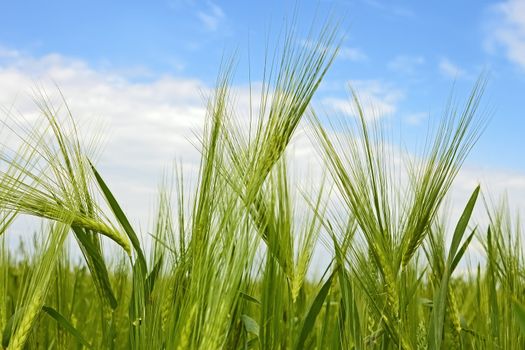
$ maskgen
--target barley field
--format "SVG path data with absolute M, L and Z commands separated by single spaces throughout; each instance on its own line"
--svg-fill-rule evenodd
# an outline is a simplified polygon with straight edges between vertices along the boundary
M 67 90 L 60 101 L 53 101 L 40 89 L 34 101 L 40 113 L 35 122 L 25 123 L 21 116 L 4 110 L 1 131 L 17 141 L 16 147 L 4 144 L 0 150 L 0 328 L 2 349 L 476 349 L 525 349 L 525 270 L 519 220 L 508 207 L 491 205 L 483 188 L 473 187 L 458 219 L 451 220 L 442 209 L 460 168 L 488 124 L 486 114 L 479 108 L 487 81 L 483 75 L 475 82 L 467 100 L 449 104 L 441 117 L 430 127 L 422 157 L 400 157 L 389 145 L 389 131 L 362 110 L 357 92 L 350 97 L 359 117 L 341 120 L 313 108 L 311 101 L 338 53 L 339 35 L 336 29 L 324 28 L 306 48 L 293 45 L 293 36 L 285 34 L 281 46 L 270 52 L 260 95 L 251 96 L 259 108 L 248 115 L 239 115 L 230 90 L 235 63 L 224 60 L 213 91 L 207 98 L 206 124 L 197 147 L 201 154 L 197 183 L 189 187 L 180 165 L 161 182 L 152 226 L 138 231 L 94 160 L 99 140 L 87 137 L 75 120 L 75 105 L 67 105 Z M 294 155 L 288 148 L 299 128 L 305 132 L 321 157 L 322 180 L 309 187 L 299 186 L 290 165 Z M 39 218 L 40 231 L 27 233 L 25 244 L 17 249 L 5 242 L 15 222 L 30 217 Z M 483 254 L 475 264 L 466 258 L 473 243 L 480 246 Z M 323 271 L 315 270 L 312 261 L 319 250 L 328 262 Z M 486 220 L 478 224 L 471 213 L 479 211 Z

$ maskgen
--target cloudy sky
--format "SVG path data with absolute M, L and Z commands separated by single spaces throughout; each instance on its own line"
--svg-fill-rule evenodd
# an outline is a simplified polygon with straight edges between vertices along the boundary
M 252 81 L 257 82 L 261 75 L 267 37 L 275 39 L 295 12 L 298 45 L 308 45 L 307 32 L 313 21 L 321 22 L 330 15 L 340 20 L 342 30 L 347 33 L 336 61 L 315 98 L 327 113 L 347 114 L 348 84 L 356 89 L 366 106 L 374 106 L 374 116 L 401 130 L 406 142 L 412 144 L 424 140 L 429 121 L 438 119 L 452 90 L 461 102 L 482 72 L 488 72 L 489 81 L 483 106 L 492 116 L 489 126 L 469 158 L 457 181 L 458 195 L 465 199 L 478 181 L 497 195 L 508 191 L 511 203 L 525 207 L 525 108 L 525 0 L 487 1 L 437 1 L 431 2 L 358 0 L 352 1 L 208 1 L 186 0 L 144 1 L 50 1 L 4 1 L 0 3 L 0 106 L 12 106 L 28 116 L 36 111 L 29 97 L 35 86 L 43 86 L 52 93 L 58 84 L 79 121 L 103 126 L 105 146 L 99 161 L 99 168 L 129 211 L 145 219 L 153 204 L 155 189 L 165 168 L 174 160 L 182 160 L 188 173 L 194 172 L 198 164 L 198 155 L 192 143 L 204 117 L 203 95 L 212 87 L 222 59 L 236 52 L 237 66 L 235 89 L 240 105 L 246 100 L 248 83 L 248 61 L 252 70 Z

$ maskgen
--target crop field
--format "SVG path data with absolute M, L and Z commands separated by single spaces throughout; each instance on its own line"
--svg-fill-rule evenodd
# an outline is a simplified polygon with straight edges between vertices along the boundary
M 479 109 L 486 83 L 484 75 L 477 80 L 467 100 L 449 104 L 428 135 L 422 157 L 400 157 L 389 145 L 389 131 L 365 113 L 357 97 L 350 97 L 358 117 L 339 120 L 313 108 L 311 101 L 338 53 L 340 37 L 336 29 L 325 28 L 312 38 L 308 47 L 294 45 L 293 35 L 285 34 L 280 46 L 269 52 L 261 94 L 250 96 L 258 108 L 240 116 L 231 89 L 235 63 L 225 60 L 207 102 L 206 122 L 197 147 L 201 154 L 197 183 L 189 187 L 182 167 L 176 166 L 172 179 L 168 175 L 160 188 L 152 227 L 137 230 L 95 161 L 99 139 L 87 137 L 75 119 L 75 105 L 67 105 L 67 90 L 60 101 L 52 101 L 42 89 L 34 100 L 41 115 L 30 122 L 6 109 L 1 118 L 0 134 L 18 142 L 0 147 L 0 328 L 2 349 L 391 349 L 525 349 L 525 270 L 520 224 L 511 207 L 487 205 L 485 189 L 474 186 L 459 218 L 452 220 L 441 211 L 460 168 L 488 124 L 486 115 Z M 290 165 L 294 155 L 289 149 L 299 128 L 307 134 L 322 160 L 323 180 L 308 188 L 298 185 Z M 42 225 L 18 250 L 6 242 L 16 221 L 29 217 L 37 218 Z M 479 262 L 469 263 L 467 256 L 473 244 L 479 244 L 483 252 Z M 315 271 L 312 262 L 320 250 L 329 262 L 323 271 Z M 486 220 L 478 224 L 471 213 L 479 211 Z

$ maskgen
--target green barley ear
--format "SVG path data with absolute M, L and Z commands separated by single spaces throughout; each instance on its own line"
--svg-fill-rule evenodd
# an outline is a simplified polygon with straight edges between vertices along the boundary
M 400 347 L 408 346 L 410 335 L 401 322 L 407 301 L 403 301 L 404 277 L 410 273 L 411 263 L 436 216 L 438 210 L 465 158 L 482 131 L 486 120 L 478 115 L 480 99 L 485 86 L 485 80 L 482 76 L 475 85 L 461 113 L 450 107 L 439 128 L 436 137 L 430 141 L 431 149 L 428 155 L 415 163 L 409 158 L 404 160 L 408 170 L 408 181 L 403 181 L 398 172 L 400 156 L 393 151 L 380 120 L 373 121 L 362 106 L 356 93 L 352 91 L 353 102 L 356 118 L 333 125 L 331 134 L 321 123 L 315 112 L 311 112 L 311 123 L 314 137 L 318 142 L 320 152 L 333 178 L 345 204 L 358 226 L 358 233 L 363 239 L 347 260 L 360 262 L 357 272 L 360 276 L 360 281 L 372 299 L 379 288 L 383 291 L 384 299 L 376 304 L 376 310 L 382 319 L 389 334 Z M 379 280 L 372 276 L 374 271 L 379 274 Z
M 11 131 L 11 136 L 18 140 L 20 147 L 16 150 L 0 153 L 0 160 L 8 165 L 7 170 L 0 172 L 0 205 L 12 211 L 58 221 L 65 215 L 72 218 L 71 225 L 80 229 L 104 235 L 113 240 L 129 253 L 130 249 L 129 242 L 126 237 L 116 230 L 93 199 L 91 184 L 93 180 L 86 155 L 93 146 L 83 147 L 80 142 L 76 124 L 64 99 L 62 104 L 63 111 L 54 107 L 45 91 L 41 91 L 39 98 L 34 100 L 40 110 L 41 116 L 34 127 L 29 127 L 12 115 L 7 114 L 5 123 Z
M 309 212 L 304 217 L 294 214 L 294 217 L 299 219 L 303 224 L 299 227 L 298 232 L 294 236 L 294 248 L 297 252 L 295 261 L 294 272 L 291 291 L 292 295 L 292 301 L 296 301 L 302 288 L 307 280 L 307 275 L 322 227 L 322 218 L 325 217 L 327 202 L 325 198 L 325 177 L 318 183 L 319 189 L 314 201 L 310 203 L 307 199 L 304 200 L 309 202 Z M 292 222 L 295 219 L 291 218 Z M 306 198 L 306 194 L 303 195 Z
M 495 203 L 490 197 L 485 199 L 486 212 L 490 221 L 486 235 L 480 236 L 486 258 L 486 266 L 480 277 L 480 286 L 486 321 L 486 330 L 482 330 L 490 340 L 498 344 L 510 344 L 523 347 L 525 339 L 522 335 L 521 321 L 518 308 L 525 303 L 523 291 L 523 268 L 525 259 L 522 241 L 523 237 L 523 227 L 519 214 L 515 214 L 509 205 L 508 198 L 504 196 Z
M 402 266 L 406 266 L 424 239 L 433 220 L 444 198 L 448 192 L 461 166 L 472 148 L 477 141 L 486 125 L 487 119 L 479 110 L 480 103 L 486 84 L 485 76 L 480 76 L 475 84 L 462 112 L 458 113 L 453 106 L 448 106 L 445 116 L 440 124 L 435 138 L 432 143 L 430 153 L 424 157 L 421 164 L 411 168 L 411 176 L 414 180 L 414 192 L 412 206 L 407 208 L 407 220 L 404 226 L 404 234 L 402 238 L 402 254 L 398 257 Z
M 110 280 L 103 254 L 99 234 L 105 235 L 118 244 L 130 255 L 131 249 L 128 238 L 114 226 L 94 199 L 92 186 L 94 181 L 92 172 L 86 157 L 98 146 L 97 139 L 93 138 L 93 144 L 81 145 L 76 124 L 64 98 L 61 108 L 56 108 L 42 89 L 35 101 L 42 115 L 29 127 L 21 116 L 6 112 L 4 124 L 21 146 L 16 150 L 8 149 L 0 153 L 0 160 L 8 166 L 5 170 L 0 171 L 0 206 L 13 213 L 26 214 L 60 222 L 64 216 L 72 219 L 69 223 L 94 279 L 93 280 L 102 299 L 114 308 L 117 303 L 112 291 Z
M 241 120 L 237 120 L 233 116 L 224 120 L 223 136 L 226 159 L 220 170 L 221 174 L 225 174 L 230 185 L 242 201 L 270 252 L 276 258 L 288 277 L 293 278 L 293 250 L 285 233 L 279 230 L 279 216 L 271 217 L 278 214 L 271 205 L 280 203 L 285 204 L 282 197 L 284 191 L 278 191 L 279 196 L 272 199 L 270 193 L 265 194 L 265 185 L 273 181 L 269 188 L 275 188 L 279 181 L 272 180 L 272 173 L 283 160 L 283 156 L 308 108 L 312 99 L 338 52 L 337 26 L 326 25 L 317 37 L 310 34 L 310 45 L 300 46 L 293 32 L 289 31 L 285 35 L 280 49 L 270 58 L 271 62 L 265 68 L 260 97 L 253 96 L 250 89 L 250 101 L 259 101 L 259 109 L 252 111 L 250 103 L 248 132 L 240 129 L 239 125 L 243 125 Z M 303 270 L 307 263 L 307 253 L 302 258 Z M 296 276 L 295 290 L 300 283 L 300 277 Z
M 377 302 L 375 306 L 391 336 L 400 346 L 406 343 L 396 325 L 399 321 L 399 294 L 395 264 L 395 247 L 397 231 L 397 219 L 394 214 L 397 204 L 392 182 L 393 178 L 390 167 L 392 156 L 387 149 L 384 137 L 378 124 L 371 123 L 366 115 L 355 93 L 353 100 L 357 116 L 353 123 L 341 124 L 341 132 L 330 134 L 321 124 L 313 110 L 310 118 L 313 134 L 318 143 L 319 150 L 326 163 L 329 171 L 342 197 L 343 202 L 356 224 L 356 231 L 364 240 L 361 248 L 354 247 L 346 259 L 358 263 L 355 270 L 364 270 L 359 273 L 359 279 L 371 297 L 381 288 L 384 295 L 384 306 Z M 339 240 L 344 241 L 346 231 L 334 233 Z M 374 268 L 379 275 L 380 281 L 374 279 Z
M 55 270 L 56 262 L 65 240 L 70 229 L 69 225 L 57 223 L 51 226 L 48 231 L 47 238 L 40 256 L 34 262 L 35 267 L 28 282 L 24 287 L 20 304 L 17 306 L 17 310 L 23 310 L 22 313 L 18 313 L 18 317 L 14 317 L 9 338 L 3 342 L 8 343 L 7 349 L 12 350 L 19 350 L 23 349 L 44 303 L 47 294 L 49 289 L 51 280 Z
M 194 306 L 189 313 L 189 318 L 185 320 L 185 323 L 182 329 L 182 331 L 180 337 L 177 342 L 178 343 L 177 348 L 177 350 L 181 350 L 188 349 L 190 344 L 191 344 L 191 339 L 190 339 L 192 331 L 192 323 L 197 314 L 197 310 L 196 306 Z

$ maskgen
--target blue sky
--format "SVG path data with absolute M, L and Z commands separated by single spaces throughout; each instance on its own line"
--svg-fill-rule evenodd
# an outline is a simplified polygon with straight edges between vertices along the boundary
M 21 90 L 29 89 L 34 81 L 57 81 L 67 98 L 71 96 L 73 110 L 85 115 L 112 115 L 113 136 L 124 143 L 137 137 L 131 130 L 125 135 L 121 114 L 135 128 L 159 132 L 166 130 L 186 134 L 188 125 L 182 117 L 166 123 L 163 112 L 198 118 L 200 101 L 192 93 L 212 86 L 222 57 L 236 51 L 239 59 L 236 85 L 247 85 L 247 59 L 249 46 L 252 67 L 261 67 L 267 37 L 276 37 L 284 22 L 296 13 L 297 41 L 303 40 L 313 20 L 321 21 L 331 14 L 342 21 L 341 27 L 347 34 L 340 53 L 317 96 L 335 109 L 348 97 L 347 87 L 350 82 L 363 98 L 379 106 L 385 119 L 401 128 L 408 141 L 424 138 L 428 115 L 437 119 L 453 87 L 460 100 L 466 96 L 481 72 L 487 71 L 490 76 L 484 106 L 493 111 L 491 122 L 467 163 L 471 176 L 482 174 L 495 187 L 525 194 L 525 123 L 523 103 L 525 96 L 525 0 L 479 1 L 435 1 L 431 2 L 359 0 L 352 1 L 222 1 L 173 0 L 161 1 L 50 1 L 5 1 L 0 3 L 0 87 L 3 91 L 0 103 L 10 103 Z M 142 136 L 143 141 L 152 147 L 146 148 L 136 144 L 116 145 L 110 143 L 109 150 L 116 162 L 108 171 L 135 169 L 144 176 L 153 176 L 144 170 L 137 170 L 138 153 L 148 162 L 147 150 L 165 154 L 164 160 L 176 156 L 178 150 L 185 152 L 180 139 L 174 139 L 167 145 L 160 145 L 161 136 Z M 148 114 L 144 119 L 129 115 L 134 112 Z M 30 111 L 30 107 L 21 106 L 22 111 Z M 126 156 L 136 161 L 123 162 Z
M 397 118 L 422 119 L 425 112 L 438 113 L 456 79 L 456 91 L 460 96 L 468 91 L 474 80 L 484 68 L 491 72 L 486 101 L 495 111 L 493 119 L 471 160 L 490 163 L 495 166 L 525 171 L 525 156 L 519 149 L 524 146 L 522 135 L 525 130 L 525 119 L 522 115 L 522 97 L 525 93 L 525 57 L 520 63 L 508 56 L 509 48 L 493 34 L 505 26 L 506 16 L 499 8 L 505 3 L 494 1 L 437 1 L 433 2 L 393 1 L 305 1 L 297 3 L 290 1 L 207 1 L 174 0 L 170 1 L 12 1 L 1 3 L 0 40 L 1 47 L 36 57 L 54 53 L 83 60 L 96 69 L 126 71 L 130 79 L 152 79 L 164 75 L 196 78 L 208 83 L 213 81 L 223 54 L 237 50 L 240 56 L 239 77 L 245 70 L 248 42 L 251 47 L 253 66 L 264 51 L 265 38 L 268 33 L 276 34 L 285 19 L 291 17 L 295 6 L 299 31 L 306 29 L 315 17 L 322 19 L 331 13 L 342 20 L 342 26 L 348 34 L 341 55 L 328 76 L 326 85 L 333 90 L 320 93 L 346 97 L 345 85 L 352 80 L 375 81 L 399 95 L 395 107 Z M 514 28 L 524 56 L 525 29 Z

